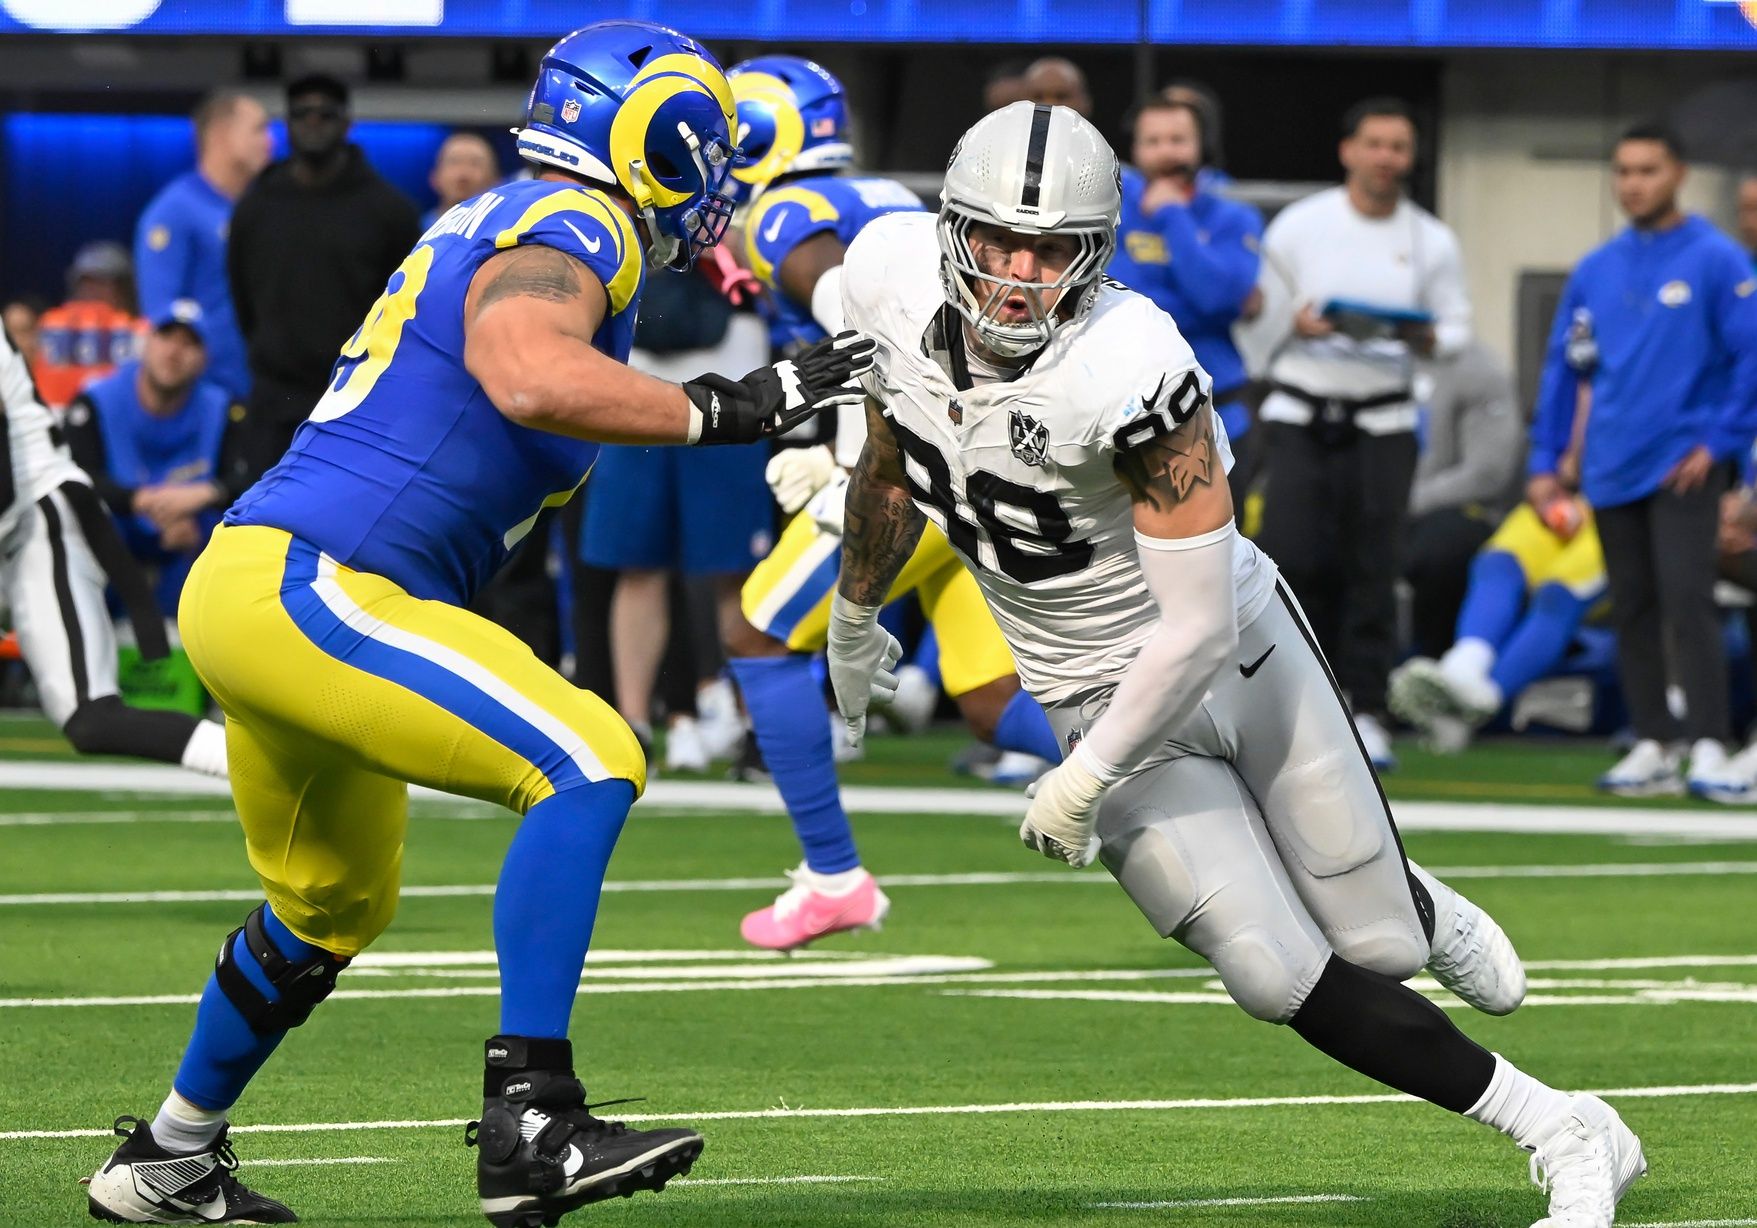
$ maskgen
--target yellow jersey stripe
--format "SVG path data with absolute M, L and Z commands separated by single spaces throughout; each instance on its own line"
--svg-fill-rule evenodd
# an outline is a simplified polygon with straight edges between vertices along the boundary
M 595 189 L 580 187 L 555 192 L 530 205 L 516 223 L 502 231 L 495 239 L 495 248 L 503 250 L 517 245 L 530 230 L 543 221 L 560 213 L 577 212 L 596 218 L 613 234 L 617 245 L 617 270 L 605 287 L 613 315 L 625 311 L 639 289 L 642 266 L 639 241 L 631 219 L 603 193 Z

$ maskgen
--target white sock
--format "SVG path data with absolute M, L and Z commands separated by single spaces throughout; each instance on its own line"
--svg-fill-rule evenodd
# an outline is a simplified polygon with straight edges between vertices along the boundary
M 199 721 L 182 754 L 181 761 L 183 767 L 223 779 L 229 775 L 225 733 L 222 725 L 206 719 Z
M 834 896 L 844 895 L 856 889 L 867 876 L 863 868 L 858 866 L 847 871 L 832 873 L 820 873 L 806 869 L 813 889 L 821 893 Z
M 225 1110 L 212 1111 L 200 1108 L 173 1090 L 164 1102 L 151 1126 L 152 1136 L 161 1147 L 175 1154 L 188 1154 L 206 1150 L 219 1133 L 228 1118 Z
M 1475 637 L 1467 637 L 1456 642 L 1443 656 L 1439 665 L 1445 673 L 1462 673 L 1475 677 L 1487 678 L 1494 665 L 1497 655 L 1495 648 L 1488 641 Z
M 1567 1109 L 1571 1099 L 1568 1094 L 1549 1087 L 1519 1070 L 1498 1054 L 1494 1055 L 1495 1069 L 1489 1086 L 1477 1104 L 1465 1112 L 1466 1116 L 1495 1128 L 1528 1150 L 1533 1149 L 1553 1131 L 1555 1122 Z

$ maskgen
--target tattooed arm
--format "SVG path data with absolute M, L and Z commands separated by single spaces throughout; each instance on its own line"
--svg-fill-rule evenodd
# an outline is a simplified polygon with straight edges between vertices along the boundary
M 901 569 L 912 554 L 924 528 L 925 518 L 908 492 L 902 457 L 894 436 L 876 403 L 870 398 L 866 402 L 867 438 L 847 488 L 842 563 L 838 590 L 844 599 L 862 606 L 881 606 Z
M 565 435 L 614 443 L 689 443 L 690 402 L 682 387 L 641 373 L 595 350 L 591 341 L 609 309 L 607 293 L 597 275 L 573 257 L 555 248 L 533 244 L 508 249 L 488 259 L 474 275 L 465 303 L 465 365 L 500 412 L 521 425 Z
M 1187 538 L 1206 534 L 1232 521 L 1234 511 L 1213 427 L 1213 415 L 1204 398 L 1185 421 L 1166 433 L 1116 455 L 1113 467 L 1134 503 L 1134 523 L 1138 534 L 1155 539 Z

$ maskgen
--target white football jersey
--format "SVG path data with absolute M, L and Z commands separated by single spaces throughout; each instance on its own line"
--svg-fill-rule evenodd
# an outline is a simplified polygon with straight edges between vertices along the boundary
M 69 481 L 89 483 L 89 479 L 73 461 L 67 447 L 60 442 L 53 413 L 39 401 L 27 363 L 4 332 L 0 330 L 0 409 L 4 413 L 13 470 L 15 498 L 11 507 L 0 508 L 0 532 L 10 527 L 17 518 L 16 509 L 31 505 L 52 490 Z
M 1021 681 L 1045 704 L 1069 699 L 1124 672 L 1160 615 L 1139 569 L 1130 498 L 1112 468 L 1118 449 L 1161 432 L 1160 422 L 1183 421 L 1194 405 L 1209 413 L 1210 380 L 1170 317 L 1144 297 L 1108 281 L 1102 285 L 1089 314 L 1058 329 L 1048 346 L 1015 378 L 960 391 L 925 344 L 935 318 L 946 305 L 934 214 L 911 213 L 878 218 L 864 229 L 845 254 L 843 290 L 847 324 L 878 343 L 868 389 L 879 402 L 904 455 L 904 467 L 915 501 L 969 564 L 1014 653 Z M 1234 568 L 1241 627 L 1256 617 L 1273 594 L 1275 567 L 1254 544 L 1239 536 Z M 1217 415 L 1213 425 L 1224 465 L 1233 458 Z

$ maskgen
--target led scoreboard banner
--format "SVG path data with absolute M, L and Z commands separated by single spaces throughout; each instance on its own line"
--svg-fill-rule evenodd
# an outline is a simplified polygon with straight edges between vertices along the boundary
M 1757 0 L 736 0 L 486 0 L 0 0 L 0 34 L 109 32 L 130 34 L 248 36 L 321 35 L 551 38 L 589 18 L 631 17 L 665 22 L 702 39 L 895 42 L 1136 43 L 1236 45 L 1757 50 Z

